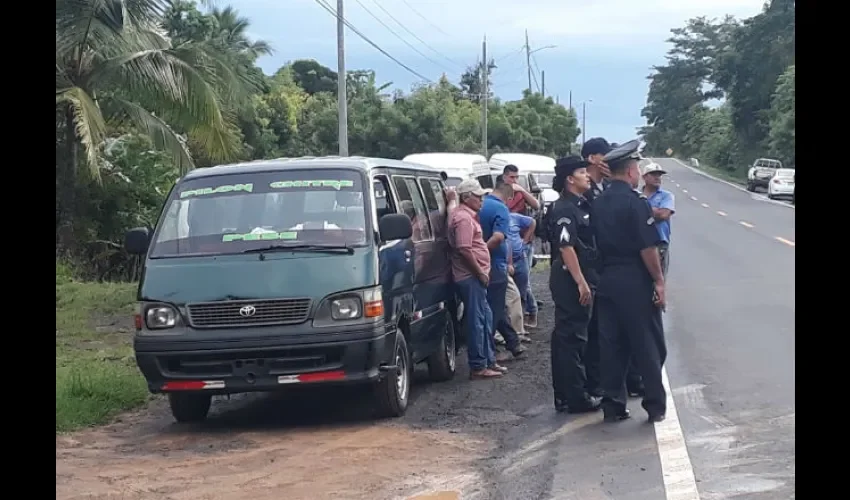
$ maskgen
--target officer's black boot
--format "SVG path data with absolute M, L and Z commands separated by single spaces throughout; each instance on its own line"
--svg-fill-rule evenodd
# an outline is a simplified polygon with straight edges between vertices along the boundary
M 630 412 L 625 406 L 605 398 L 602 403 L 603 414 L 604 416 L 604 421 L 609 423 L 622 421 L 630 418 Z

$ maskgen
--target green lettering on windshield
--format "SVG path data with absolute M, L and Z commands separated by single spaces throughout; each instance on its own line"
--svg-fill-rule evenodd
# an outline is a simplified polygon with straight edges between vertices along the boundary
M 222 236 L 222 242 L 244 241 L 248 242 L 253 241 L 280 240 L 292 240 L 297 239 L 298 232 L 293 231 L 288 231 L 284 232 L 270 232 L 266 233 L 226 234 Z
M 244 191 L 249 193 L 253 191 L 253 183 L 248 183 L 246 184 L 225 185 L 212 188 L 202 188 L 183 191 L 179 194 L 181 199 L 193 196 L 197 196 L 213 194 L 226 193 L 236 191 Z
M 278 181 L 270 183 L 270 187 L 275 189 L 296 188 L 330 187 L 339 190 L 342 188 L 350 188 L 354 186 L 354 182 L 350 180 L 297 180 L 295 181 Z

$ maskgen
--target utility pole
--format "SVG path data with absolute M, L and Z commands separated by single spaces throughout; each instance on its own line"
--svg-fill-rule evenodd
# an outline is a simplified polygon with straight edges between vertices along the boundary
M 586 101 L 585 101 L 583 102 L 582 103 L 582 124 L 581 128 L 582 136 L 582 143 L 586 143 L 586 119 L 585 121 L 586 115 Z
M 482 45 L 482 61 L 481 72 L 482 83 L 481 88 L 483 89 L 481 102 L 482 104 L 482 145 L 483 155 L 486 159 L 488 156 L 488 118 L 489 80 L 489 68 L 487 56 L 486 35 L 485 36 Z
M 572 110 L 573 110 L 572 101 L 572 93 L 570 89 L 569 94 L 569 109 Z
M 543 97 L 545 98 L 545 70 L 541 70 L 541 92 Z
M 525 44 L 527 64 L 528 89 L 529 93 L 533 92 L 532 91 L 532 76 L 530 62 L 531 51 L 529 43 L 528 32 L 526 28 L 525 33 Z
M 343 0 L 337 0 L 337 40 L 338 62 L 338 130 L 339 156 L 345 157 L 349 156 L 348 139 L 347 116 L 347 75 L 345 67 L 344 34 Z

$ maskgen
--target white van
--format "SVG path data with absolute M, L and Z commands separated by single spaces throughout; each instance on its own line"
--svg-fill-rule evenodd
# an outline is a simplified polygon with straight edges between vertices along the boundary
M 546 205 L 556 200 L 559 196 L 557 192 L 552 189 L 552 185 L 555 174 L 555 166 L 556 162 L 554 158 L 542 155 L 521 153 L 496 153 L 491 156 L 490 163 L 503 168 L 505 165 L 512 164 L 519 168 L 520 173 L 530 173 L 534 175 L 537 184 L 542 191 L 541 195 L 543 204 Z
M 438 152 L 424 153 L 409 154 L 402 161 L 416 163 L 438 169 L 446 173 L 447 177 L 445 184 L 451 187 L 457 186 L 463 180 L 473 177 L 473 169 L 474 165 L 488 162 L 483 155 L 475 154 Z

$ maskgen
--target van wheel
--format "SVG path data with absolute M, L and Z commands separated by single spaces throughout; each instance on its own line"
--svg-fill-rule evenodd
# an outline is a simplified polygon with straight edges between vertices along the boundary
M 169 393 L 168 396 L 170 408 L 173 416 L 177 422 L 184 423 L 200 422 L 206 419 L 211 405 L 211 395 L 199 393 Z
M 430 378 L 435 381 L 446 381 L 451 380 L 454 376 L 456 368 L 456 352 L 454 323 L 448 315 L 446 316 L 444 331 L 437 350 L 427 359 L 427 362 Z
M 751 192 L 755 192 L 755 185 L 751 182 L 747 182 L 746 189 Z
M 403 333 L 399 330 L 396 335 L 396 344 L 392 363 L 396 364 L 396 369 L 387 373 L 383 379 L 379 381 L 375 388 L 376 409 L 379 417 L 401 417 L 407 409 L 412 369 L 408 348 Z

